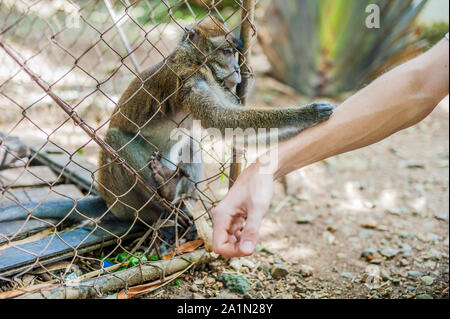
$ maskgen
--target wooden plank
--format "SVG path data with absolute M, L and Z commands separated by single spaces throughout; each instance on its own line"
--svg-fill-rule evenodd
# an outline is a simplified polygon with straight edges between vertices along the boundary
M 40 203 L 42 202 L 58 200 L 70 198 L 75 199 L 79 199 L 84 196 L 82 192 L 73 184 L 60 184 L 62 185 L 57 185 L 51 188 L 49 187 L 27 188 L 20 188 L 8 190 L 4 195 L 0 194 L 0 208 L 6 206 L 12 205 L 16 205 L 16 202 L 12 200 L 14 199 L 22 204 L 30 202 Z M 66 196 L 59 195 L 61 194 Z
M 0 181 L 1 185 L 5 188 L 14 188 L 36 186 L 47 185 L 51 183 L 55 183 L 57 180 L 56 174 L 46 166 L 30 166 L 27 168 L 13 168 L 0 171 Z M 61 180 L 57 181 L 61 182 Z
M 32 153 L 35 157 L 34 158 L 41 163 L 49 167 L 58 174 L 62 171 L 64 176 L 71 180 L 74 183 L 86 190 L 90 190 L 92 195 L 97 195 L 97 192 L 95 188 L 95 182 L 91 174 L 97 170 L 96 166 L 86 160 L 78 154 L 70 155 L 61 151 L 59 148 L 49 143 L 41 150 L 40 149 L 45 142 L 38 143 L 34 142 L 26 144 L 30 147 Z
M 0 276 L 10 276 L 29 268 L 34 268 L 68 258 L 73 256 L 75 247 L 78 254 L 84 253 L 105 246 L 117 243 L 117 236 L 125 236 L 119 240 L 132 239 L 142 235 L 143 231 L 139 228 L 134 228 L 131 232 L 127 233 L 132 224 L 124 223 L 105 224 L 100 225 L 116 236 L 110 234 L 102 229 L 98 228 L 94 231 L 92 227 L 84 227 L 58 234 L 61 238 L 55 235 L 52 235 L 40 240 L 8 248 L 0 251 Z M 39 263 L 35 263 L 38 259 Z
M 26 158 L 29 156 L 30 152 L 29 148 L 16 137 L 12 136 L 5 137 L 0 131 L 0 169 L 15 167 L 23 165 L 23 163 L 19 162 L 17 158 Z
M 38 220 L 32 219 L 27 220 L 29 221 L 23 220 L 12 221 L 4 222 L 0 223 L 0 245 L 4 244 L 11 240 L 15 241 L 23 239 L 34 234 L 51 227 L 50 223 L 51 224 L 55 225 L 59 222 L 57 220 L 45 219 L 46 222 Z

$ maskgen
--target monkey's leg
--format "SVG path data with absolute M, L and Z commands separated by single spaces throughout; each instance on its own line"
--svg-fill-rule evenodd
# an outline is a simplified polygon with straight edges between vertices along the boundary
M 136 214 L 146 222 L 151 223 L 155 222 L 161 214 L 165 211 L 159 204 L 154 201 L 149 201 L 153 194 L 149 194 L 136 183 L 136 178 L 127 174 L 119 163 L 112 162 L 107 154 L 101 153 L 99 162 L 98 187 L 99 193 L 105 200 L 108 206 L 117 217 L 124 220 L 130 220 L 134 219 Z M 159 185 L 152 176 L 152 171 L 149 166 L 149 160 L 152 153 L 157 150 L 141 137 L 133 133 L 124 132 L 114 129 L 110 129 L 107 133 L 105 140 L 111 147 L 118 151 L 121 158 L 128 164 L 134 168 L 150 187 L 156 190 Z

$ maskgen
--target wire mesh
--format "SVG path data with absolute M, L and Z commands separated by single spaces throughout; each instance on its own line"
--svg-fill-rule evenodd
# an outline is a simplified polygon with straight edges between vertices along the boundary
M 20 221 L 10 233 L 0 233 L 0 255 L 11 247 L 32 257 L 32 261 L 8 272 L 0 273 L 0 290 L 6 291 L 32 283 L 52 282 L 63 285 L 74 278 L 93 272 L 100 276 L 111 271 L 104 269 L 113 263 L 120 264 L 122 269 L 162 258 L 190 239 L 195 222 L 192 213 L 198 218 L 209 218 L 210 211 L 227 189 L 232 145 L 201 137 L 189 136 L 202 155 L 204 164 L 202 176 L 181 176 L 193 185 L 194 191 L 179 198 L 167 198 L 166 188 L 182 169 L 179 163 L 174 163 L 161 148 L 165 147 L 163 140 L 152 140 L 146 133 L 149 129 L 160 130 L 161 119 L 173 121 L 173 128 L 184 128 L 186 117 L 175 120 L 164 112 L 171 97 L 180 93 L 182 85 L 160 99 L 144 88 L 144 84 L 158 74 L 158 70 L 150 77 L 145 77 L 145 71 L 155 65 L 170 67 L 171 54 L 186 33 L 186 26 L 199 24 L 211 17 L 221 18 L 231 34 L 238 34 L 244 21 L 248 24 L 245 51 L 237 52 L 244 80 L 254 77 L 246 55 L 256 35 L 256 29 L 249 17 L 253 10 L 248 8 L 249 1 L 231 0 L 208 1 L 204 0 L 82 1 L 31 1 L 5 0 L 0 2 L 0 129 L 0 214 L 8 209 L 21 208 L 26 211 L 26 219 Z M 138 123 L 132 120 L 119 102 L 124 91 L 132 80 L 139 81 L 147 97 L 158 104 L 155 113 L 138 115 Z M 61 219 L 36 217 L 36 212 L 48 202 L 70 201 L 66 217 Z M 125 119 L 129 128 L 128 140 L 121 146 L 106 137 L 111 121 L 119 117 Z M 154 156 L 146 160 L 145 166 L 139 167 L 122 151 L 134 143 L 141 143 L 143 147 L 154 150 Z M 146 173 L 154 163 L 172 167 L 171 177 L 161 183 L 150 183 Z M 108 198 L 108 206 L 94 217 L 88 215 L 82 203 L 97 198 L 99 192 Z M 53 260 L 47 256 L 53 240 L 59 239 L 68 250 L 61 266 L 55 268 Z M 109 189 L 98 176 L 112 170 L 113 175 L 129 182 L 127 190 Z M 26 248 L 26 242 L 51 237 L 39 252 Z M 86 230 L 74 245 L 63 234 L 79 229 Z M 103 242 L 87 245 L 88 238 L 102 230 Z M 139 205 L 129 204 L 129 196 L 144 196 Z M 118 232 L 107 226 L 112 223 L 128 226 Z M 116 217 L 119 210 L 127 215 L 126 223 Z M 204 60 L 202 66 L 208 62 L 209 55 L 199 52 Z M 177 70 L 170 69 L 179 81 L 183 81 Z M 99 162 L 99 153 L 103 154 L 105 161 Z M 75 215 L 77 223 L 67 223 Z M 241 90 L 239 98 L 245 98 L 245 91 Z M 148 219 L 148 211 L 156 212 Z

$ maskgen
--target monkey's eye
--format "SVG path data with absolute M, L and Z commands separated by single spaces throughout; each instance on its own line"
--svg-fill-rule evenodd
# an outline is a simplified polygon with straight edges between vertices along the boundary
M 231 48 L 226 48 L 222 49 L 222 52 L 226 55 L 232 55 L 233 53 L 233 49 Z

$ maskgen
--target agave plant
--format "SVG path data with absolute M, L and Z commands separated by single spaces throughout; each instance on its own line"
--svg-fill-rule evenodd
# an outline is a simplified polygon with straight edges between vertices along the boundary
M 418 35 L 413 32 L 411 26 L 427 0 L 287 0 L 285 1 L 271 1 L 267 8 L 261 24 L 259 39 L 272 66 L 273 76 L 309 96 L 331 96 L 357 89 L 389 67 L 415 55 L 425 47 L 427 43 L 418 41 Z M 370 13 L 365 11 L 369 4 L 376 4 L 379 8 L 380 28 L 368 28 L 365 23 Z

